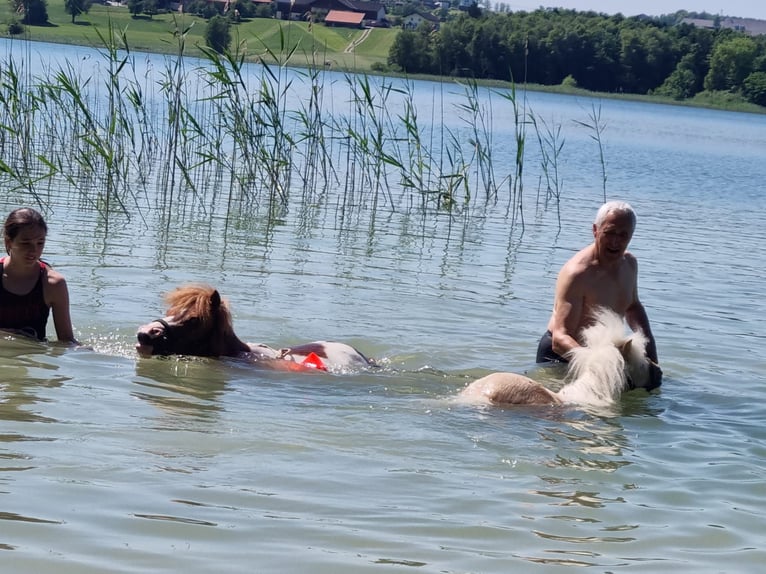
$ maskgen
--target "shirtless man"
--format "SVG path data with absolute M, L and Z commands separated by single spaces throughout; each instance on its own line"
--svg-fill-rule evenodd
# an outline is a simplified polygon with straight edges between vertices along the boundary
M 537 363 L 561 361 L 566 362 L 566 355 L 571 349 L 580 346 L 577 336 L 584 327 L 588 326 L 592 309 L 598 306 L 606 307 L 623 316 L 634 331 L 641 329 L 648 339 L 646 351 L 649 358 L 657 364 L 657 349 L 646 312 L 638 297 L 637 284 L 637 259 L 626 250 L 635 230 L 636 216 L 631 206 L 623 202 L 612 201 L 603 205 L 599 210 L 593 224 L 594 242 L 577 253 L 561 268 L 557 279 L 552 316 L 548 324 L 548 330 L 540 340 L 537 353 Z

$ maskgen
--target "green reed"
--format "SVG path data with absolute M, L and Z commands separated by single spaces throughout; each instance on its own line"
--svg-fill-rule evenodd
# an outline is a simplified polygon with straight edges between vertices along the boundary
M 189 174 L 190 159 L 185 156 L 186 145 L 183 145 L 191 132 L 201 138 L 205 133 L 187 110 L 185 87 L 188 79 L 184 64 L 185 46 L 189 28 L 180 26 L 178 20 L 174 17 L 174 28 L 172 34 L 177 51 L 175 59 L 165 58 L 165 70 L 159 82 L 160 91 L 165 101 L 165 114 L 164 118 L 166 130 L 164 139 L 165 145 L 161 152 L 165 160 L 161 164 L 159 188 L 161 201 L 166 211 L 172 207 L 176 184 L 175 179 L 179 171 L 189 188 L 194 189 L 194 183 Z M 169 219 L 166 219 L 166 226 L 170 225 Z
M 487 100 L 488 104 L 484 105 L 480 96 L 480 89 L 477 80 L 470 80 L 465 83 L 464 88 L 465 102 L 457 105 L 461 118 L 469 128 L 471 134 L 468 141 L 474 152 L 474 161 L 477 181 L 481 181 L 485 194 L 485 200 L 490 201 L 497 199 L 497 184 L 495 179 L 493 161 L 493 147 L 492 136 L 493 132 L 491 102 L 491 92 L 487 92 L 488 96 Z
M 559 162 L 565 141 L 561 134 L 562 127 L 560 123 L 549 124 L 542 118 L 538 119 L 534 112 L 530 110 L 528 115 L 535 132 L 540 149 L 542 174 L 540 179 L 545 178 L 546 190 L 545 203 L 552 199 L 556 201 L 559 228 L 561 224 L 560 215 L 560 203 L 563 181 L 559 169 Z M 538 203 L 539 201 L 539 185 L 538 187 Z
M 469 205 L 471 198 L 471 189 L 469 183 L 469 172 L 471 168 L 471 160 L 466 160 L 463 149 L 462 140 L 459 134 L 447 129 L 447 142 L 444 148 L 446 156 L 446 170 L 442 170 L 440 176 L 441 183 L 438 193 L 438 205 L 452 211 L 459 205 Z M 463 201 L 459 202 L 459 194 L 462 190 Z
M 317 49 L 315 65 L 298 72 L 287 68 L 297 49 L 283 33 L 278 50 L 262 46 L 259 68 L 250 67 L 245 41 L 223 54 L 204 49 L 203 63 L 190 69 L 185 55 L 188 29 L 179 18 L 172 33 L 176 54 L 165 57 L 159 80 L 148 72 L 139 74 L 124 31 L 110 27 L 99 36 L 103 45 L 101 75 L 66 64 L 33 79 L 12 61 L 0 67 L 0 181 L 44 203 L 66 183 L 87 206 L 98 211 L 107 225 L 112 214 L 144 215 L 144 210 L 160 209 L 167 230 L 173 217 L 199 211 L 209 218 L 223 210 L 226 216 L 244 207 L 266 205 L 270 218 L 291 206 L 291 191 L 302 190 L 301 204 L 325 198 L 325 191 L 334 186 L 343 216 L 367 217 L 372 227 L 382 208 L 395 211 L 417 205 L 424 215 L 441 211 L 467 215 L 473 206 L 493 205 L 507 181 L 511 224 L 523 223 L 523 181 L 527 123 L 534 125 L 541 151 L 547 198 L 560 200 L 562 184 L 559 170 L 562 147 L 561 126 L 550 126 L 526 111 L 526 100 L 514 88 L 504 92 L 484 91 L 475 81 L 462 84 L 463 100 L 453 109 L 444 109 L 444 84 L 434 89 L 429 120 L 423 123 L 413 82 L 344 73 L 343 102 L 331 93 L 340 83 L 330 78 Z M 514 127 L 514 145 L 502 152 L 511 155 L 514 171 L 498 181 L 494 118 L 504 115 L 493 93 L 502 95 L 500 104 L 510 104 Z M 591 121 L 601 146 L 602 121 L 594 106 Z M 309 87 L 305 99 L 292 96 L 303 81 Z M 50 195 L 39 195 L 45 185 Z
M 280 51 L 276 53 L 264 44 L 265 54 L 259 57 L 263 70 L 260 80 L 257 106 L 252 115 L 252 121 L 257 121 L 263 129 L 265 137 L 260 139 L 257 156 L 264 165 L 269 186 L 270 198 L 279 197 L 283 204 L 287 203 L 291 185 L 292 167 L 292 153 L 295 147 L 292 135 L 286 124 L 288 96 L 292 88 L 293 81 L 288 74 L 287 66 L 298 49 L 298 44 L 291 46 L 289 39 L 284 33 L 284 29 L 280 27 Z M 278 64 L 274 65 L 269 63 L 269 58 Z
M 597 143 L 598 147 L 602 179 L 603 201 L 606 202 L 607 196 L 607 179 L 606 164 L 604 150 L 603 133 L 606 127 L 606 123 L 602 121 L 601 114 L 601 107 L 600 102 L 597 107 L 595 103 L 591 105 L 591 110 L 589 113 L 587 122 L 575 120 L 575 123 L 590 130 L 591 132 L 590 137 Z
M 395 154 L 391 152 L 390 142 L 397 138 L 390 128 L 389 99 L 396 91 L 392 84 L 385 79 L 376 89 L 368 76 L 357 76 L 345 74 L 346 82 L 351 95 L 349 116 L 342 121 L 340 128 L 346 136 L 345 143 L 348 147 L 347 164 L 351 173 L 351 179 L 347 181 L 346 187 L 354 196 L 356 181 L 360 181 L 362 188 L 370 190 L 370 201 L 372 217 L 376 214 L 381 195 L 388 199 L 391 210 L 396 208 L 388 181 L 388 166 L 400 169 L 401 165 Z
M 307 101 L 300 102 L 300 107 L 293 114 L 296 124 L 296 134 L 295 139 L 296 153 L 302 161 L 298 174 L 302 181 L 302 187 L 304 194 L 304 202 L 308 199 L 308 195 L 319 190 L 326 190 L 332 180 L 338 182 L 338 176 L 333 162 L 331 145 L 332 137 L 331 126 L 325 118 L 324 111 L 325 104 L 324 97 L 325 92 L 322 77 L 323 72 L 318 66 L 310 67 L 306 75 L 310 85 L 310 96 Z
M 512 227 L 519 218 L 523 229 L 524 225 L 523 212 L 523 173 L 526 139 L 526 93 L 523 94 L 523 100 L 520 105 L 515 84 L 511 85 L 511 90 L 499 93 L 511 106 L 514 122 L 514 135 L 516 146 L 514 161 L 515 170 L 513 176 L 508 179 L 509 191 L 509 200 L 508 209 L 511 214 Z
M 423 208 L 431 190 L 431 179 L 432 167 L 431 154 L 425 145 L 421 127 L 418 122 L 418 111 L 414 99 L 414 85 L 408 80 L 402 93 L 404 97 L 403 112 L 397 116 L 403 126 L 405 134 L 402 139 L 405 146 L 404 152 L 399 156 L 400 176 L 401 185 L 406 189 L 410 189 L 421 194 Z
M 38 191 L 38 183 L 50 178 L 55 171 L 53 166 L 44 161 L 35 161 L 35 127 L 33 118 L 41 103 L 39 96 L 27 88 L 29 81 L 24 69 L 19 67 L 12 59 L 0 68 L 0 152 L 0 173 L 11 181 L 11 190 L 24 190 L 32 196 L 36 203 L 43 206 L 43 199 Z M 40 163 L 48 167 L 47 171 L 38 169 Z

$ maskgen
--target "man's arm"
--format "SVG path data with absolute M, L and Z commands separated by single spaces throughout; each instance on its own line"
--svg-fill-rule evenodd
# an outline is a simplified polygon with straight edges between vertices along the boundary
M 647 338 L 648 341 L 646 349 L 646 354 L 653 362 L 658 363 L 656 344 L 645 309 L 640 301 L 636 296 L 633 302 L 626 311 L 625 316 L 627 323 L 634 331 L 641 330 Z
M 564 356 L 571 350 L 580 346 L 575 337 L 584 311 L 583 298 L 577 273 L 573 270 L 571 262 L 565 265 L 560 272 L 557 280 L 553 312 L 550 329 L 552 336 L 552 348 L 557 354 Z
M 631 301 L 625 312 L 625 319 L 632 330 L 636 331 L 640 329 L 647 338 L 646 354 L 654 363 L 658 363 L 656 344 L 651 328 L 648 316 L 638 296 L 638 262 L 632 255 L 626 254 L 632 270 L 633 275 L 632 279 L 633 285 Z

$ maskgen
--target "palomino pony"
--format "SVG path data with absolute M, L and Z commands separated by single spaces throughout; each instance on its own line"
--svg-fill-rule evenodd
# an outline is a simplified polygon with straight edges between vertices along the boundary
M 152 321 L 138 329 L 136 350 L 141 356 L 164 355 L 184 355 L 208 357 L 236 357 L 249 360 L 261 367 L 276 370 L 320 370 L 339 371 L 372 367 L 374 363 L 357 350 L 349 345 L 337 342 L 319 341 L 278 350 L 262 344 L 248 344 L 239 339 L 233 330 L 232 319 L 227 303 L 213 287 L 202 285 L 187 285 L 176 289 L 165 296 L 168 309 L 164 318 Z
M 581 336 L 584 346 L 573 349 L 570 353 L 565 385 L 557 392 L 551 391 L 532 379 L 516 373 L 494 373 L 477 380 L 467 386 L 460 394 L 461 398 L 474 402 L 504 405 L 560 405 L 566 403 L 597 406 L 607 406 L 616 402 L 623 392 L 636 388 L 651 390 L 661 385 L 661 369 L 645 355 L 646 337 L 641 331 L 626 336 L 622 318 L 610 310 L 602 308 L 595 313 L 595 323 L 582 330 Z

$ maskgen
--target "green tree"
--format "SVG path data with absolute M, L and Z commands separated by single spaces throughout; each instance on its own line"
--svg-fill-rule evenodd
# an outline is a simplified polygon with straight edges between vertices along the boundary
M 645 93 L 661 85 L 676 66 L 675 59 L 669 36 L 656 28 L 641 26 L 632 26 L 623 30 L 621 35 L 622 39 L 621 61 L 623 68 L 623 88 L 627 91 L 633 93 Z
M 399 32 L 390 49 L 388 59 L 388 63 L 402 71 L 408 73 L 431 73 L 429 37 L 430 29 L 426 26 L 422 26 L 415 30 L 403 30 Z
M 221 54 L 227 50 L 231 42 L 231 25 L 228 19 L 217 14 L 210 19 L 206 28 L 205 35 L 206 44 L 213 50 Z
M 662 89 L 676 97 L 684 98 L 703 90 L 703 81 L 709 70 L 710 53 L 716 39 L 729 38 L 737 34 L 729 29 L 717 31 L 699 29 L 689 25 L 675 25 L 675 20 L 638 17 L 609 16 L 596 13 L 555 8 L 538 10 L 496 13 L 485 11 L 476 19 L 464 11 L 447 17 L 439 31 L 425 38 L 412 35 L 402 35 L 389 54 L 389 64 L 411 72 L 425 72 L 462 77 L 510 79 L 518 83 L 525 82 L 556 86 L 568 77 L 582 88 L 595 91 L 641 93 Z M 429 56 L 422 59 L 420 52 Z M 759 52 L 766 53 L 766 47 Z
M 130 13 L 134 18 L 143 12 L 144 9 L 143 0 L 128 0 L 127 6 Z
M 710 58 L 710 69 L 704 81 L 705 90 L 730 90 L 740 88 L 746 77 L 753 72 L 753 68 L 757 52 L 757 46 L 754 40 L 745 36 L 736 36 L 719 42 L 714 46 Z
M 192 0 L 184 5 L 184 11 L 188 14 L 194 14 L 209 20 L 215 16 L 222 14 L 217 7 L 215 2 L 209 2 L 206 0 Z
M 273 2 L 268 4 L 259 4 L 256 6 L 254 6 L 254 10 L 253 17 L 258 18 L 273 18 L 275 13 L 275 6 Z
M 743 94 L 748 101 L 761 106 L 766 106 L 766 72 L 758 71 L 750 74 L 743 82 Z
M 441 29 L 436 40 L 436 51 L 438 66 L 435 72 L 441 74 L 457 76 L 471 76 L 471 57 L 468 48 L 477 26 L 476 20 L 461 14 L 457 19 L 444 25 Z
M 24 28 L 23 24 L 14 18 L 8 24 L 7 31 L 10 36 L 19 35 L 24 33 Z
M 657 94 L 671 97 L 678 100 L 682 100 L 693 97 L 699 91 L 699 80 L 693 68 L 693 56 L 689 54 L 685 55 L 675 69 L 658 89 L 653 92 Z
M 476 77 L 506 80 L 510 80 L 511 69 L 510 54 L 506 41 L 508 37 L 500 18 L 492 18 L 481 22 L 472 39 L 469 48 L 473 58 L 472 68 Z
M 44 25 L 48 23 L 47 3 L 46 0 L 16 0 L 12 3 L 15 7 L 16 14 L 23 14 L 22 24 L 30 25 Z
M 75 23 L 75 18 L 80 15 L 88 13 L 92 4 L 92 0 L 64 0 L 65 11 L 70 14 L 72 19 L 72 23 Z
M 157 14 L 159 11 L 157 0 L 143 0 L 143 13 L 149 15 L 150 19 L 153 19 L 153 16 Z
M 237 0 L 233 7 L 233 11 L 238 12 L 240 18 L 247 19 L 253 18 L 255 16 L 257 8 L 256 4 L 250 0 Z M 273 6 L 273 2 L 266 5 L 270 12 L 274 9 Z
M 479 6 L 477 2 L 473 2 L 468 8 L 467 12 L 470 17 L 475 18 L 480 18 L 482 14 L 482 10 Z

